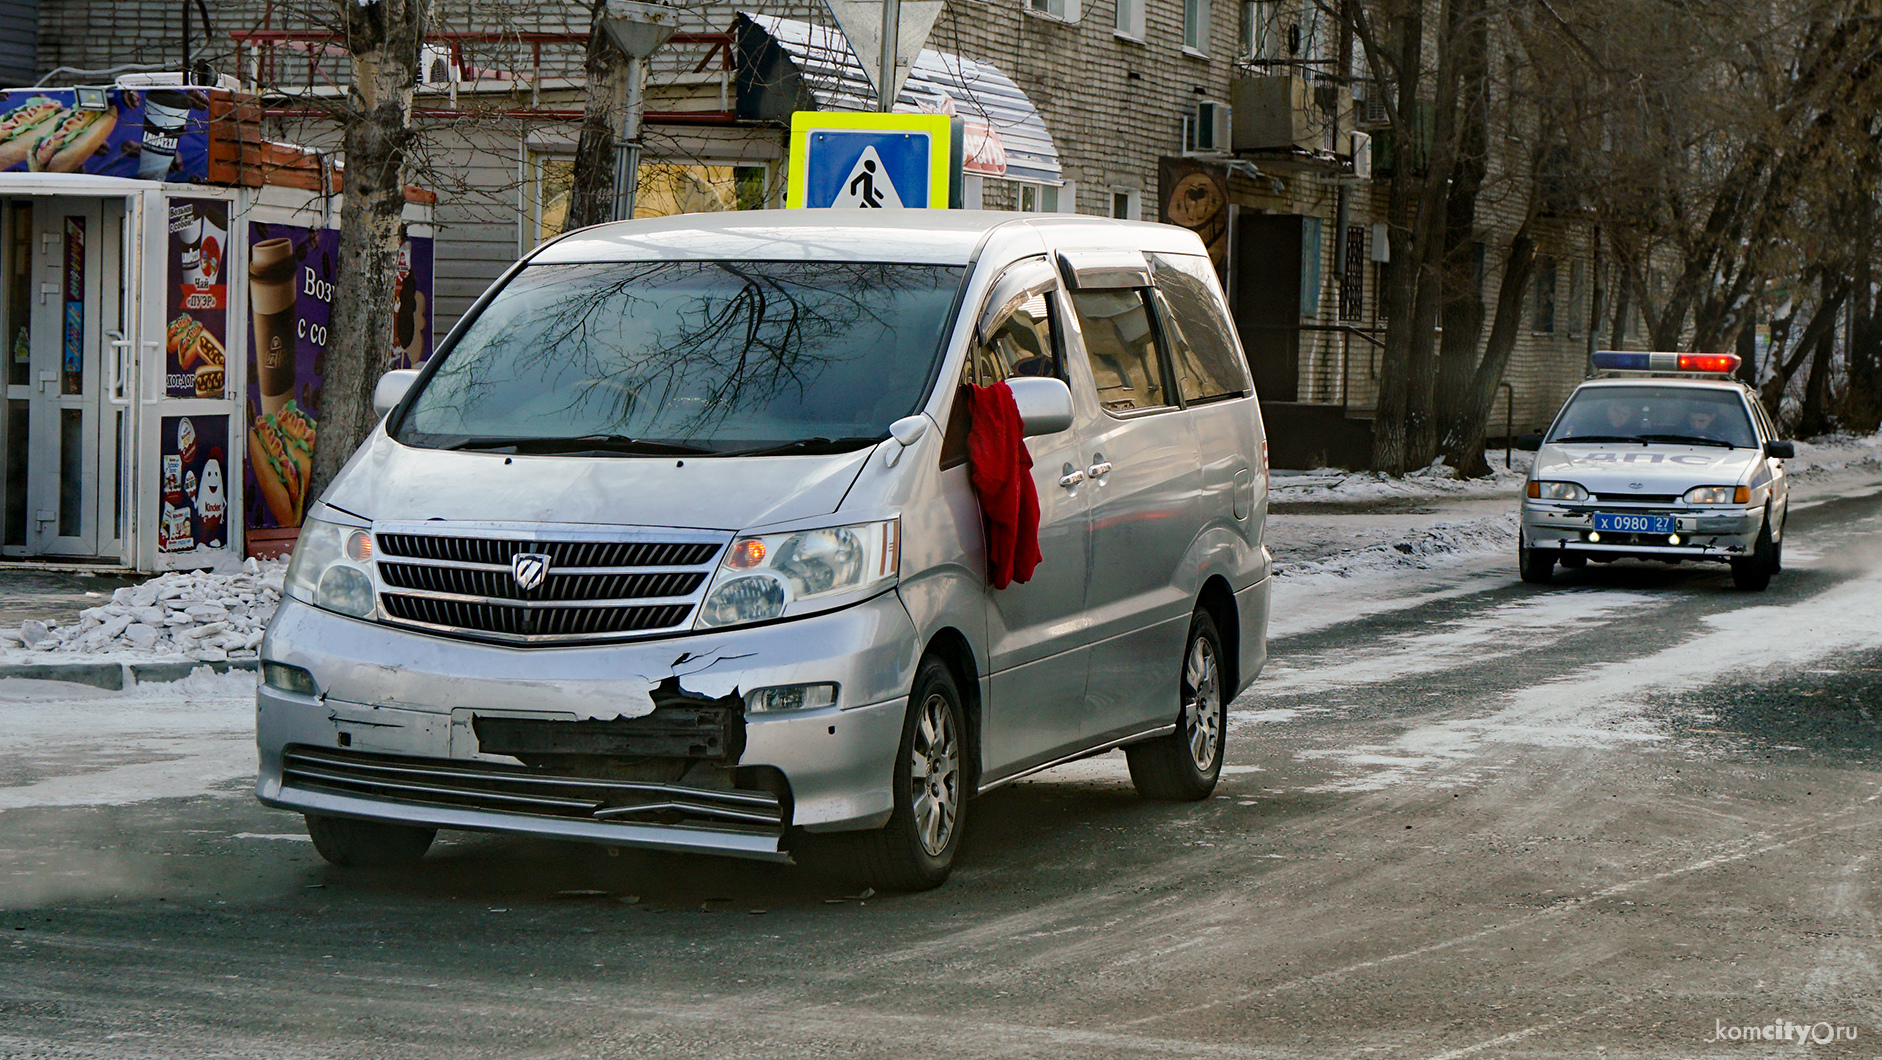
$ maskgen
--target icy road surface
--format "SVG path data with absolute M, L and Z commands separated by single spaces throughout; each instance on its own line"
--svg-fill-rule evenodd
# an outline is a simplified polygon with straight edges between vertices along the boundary
M 1335 519 L 1284 506 L 1271 527 L 1282 564 L 1270 669 L 1234 706 L 1227 765 L 1215 799 L 1193 805 L 1139 801 L 1118 754 L 1063 767 L 973 802 L 962 864 L 946 887 L 921 895 L 867 895 L 821 871 L 453 834 L 410 872 L 339 872 L 318 861 L 295 817 L 262 809 L 249 797 L 251 705 L 239 676 L 119 693 L 0 683 L 0 1057 L 1182 1057 L 1327 1058 L 1876 1056 L 1882 1035 L 1882 943 L 1877 924 L 1882 795 L 1882 468 L 1856 461 L 1802 481 L 1783 572 L 1765 594 L 1736 593 L 1723 569 L 1622 564 L 1562 574 L 1546 589 L 1517 582 L 1494 497 L 1415 498 Z M 1745 1029 L 1826 1028 L 1827 1044 L 1746 1042 Z

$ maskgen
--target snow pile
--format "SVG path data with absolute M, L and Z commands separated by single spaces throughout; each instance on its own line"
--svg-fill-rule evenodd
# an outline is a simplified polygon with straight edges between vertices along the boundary
M 1804 481 L 1846 470 L 1873 471 L 1882 470 L 1882 432 L 1865 437 L 1842 434 L 1826 436 L 1816 440 L 1795 442 L 1797 457 L 1787 462 L 1787 470 L 1795 479 Z
M 75 624 L 28 620 L 16 630 L 0 631 L 0 644 L 15 643 L 37 653 L 127 653 L 152 656 L 178 656 L 209 662 L 253 656 L 280 599 L 285 563 L 259 564 L 251 558 L 238 573 L 221 574 L 204 571 L 167 573 L 138 585 L 116 589 L 108 603 L 83 610 Z
M 1514 553 L 1518 521 L 1517 511 L 1512 511 L 1485 518 L 1461 522 L 1436 522 L 1393 540 L 1340 551 L 1321 560 L 1277 560 L 1274 574 L 1291 578 L 1326 576 L 1349 578 L 1364 574 L 1432 568 L 1471 553 Z
M 1396 476 L 1371 471 L 1355 472 L 1332 469 L 1320 469 L 1297 475 L 1274 475 L 1270 484 L 1271 501 L 1284 503 L 1343 501 L 1444 496 L 1449 497 L 1514 495 L 1524 483 L 1534 454 L 1524 452 L 1512 452 L 1512 467 L 1505 469 L 1502 449 L 1486 452 L 1492 473 L 1488 478 L 1462 479 L 1440 458 L 1427 467 Z

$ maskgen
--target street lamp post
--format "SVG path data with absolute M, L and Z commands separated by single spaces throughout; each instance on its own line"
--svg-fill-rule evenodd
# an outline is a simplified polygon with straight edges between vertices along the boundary
M 602 19 L 604 31 L 626 57 L 625 99 L 616 101 L 622 124 L 616 134 L 613 194 L 613 216 L 617 221 L 632 218 L 638 177 L 646 59 L 670 39 L 677 27 L 676 13 L 672 8 L 633 0 L 607 0 L 606 12 Z

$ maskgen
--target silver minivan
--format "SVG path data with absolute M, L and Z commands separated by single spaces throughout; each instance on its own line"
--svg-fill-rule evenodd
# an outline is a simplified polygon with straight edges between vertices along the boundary
M 1208 256 L 1192 232 L 1164 225 L 973 211 L 793 211 L 680 216 L 582 229 L 539 248 L 486 291 L 420 372 L 389 374 L 375 396 L 387 415 L 309 514 L 260 656 L 258 798 L 304 815 L 319 852 L 335 864 L 390 865 L 421 857 L 440 827 L 780 860 L 807 849 L 840 852 L 874 886 L 921 889 L 945 880 L 959 847 L 970 798 L 1043 768 L 1122 747 L 1137 790 L 1155 799 L 1202 799 L 1213 790 L 1223 759 L 1228 704 L 1264 664 L 1270 561 L 1263 544 L 1267 478 L 1264 434 L 1246 363 Z M 985 523 L 970 480 L 968 384 L 1011 386 L 1034 465 L 1042 560 L 1031 580 L 996 589 L 988 582 Z

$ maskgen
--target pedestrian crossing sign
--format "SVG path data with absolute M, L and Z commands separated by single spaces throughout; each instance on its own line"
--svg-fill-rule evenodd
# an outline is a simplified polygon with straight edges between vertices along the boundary
M 948 115 L 821 112 L 793 113 L 786 206 L 796 208 L 947 208 L 958 160 L 951 119 Z

